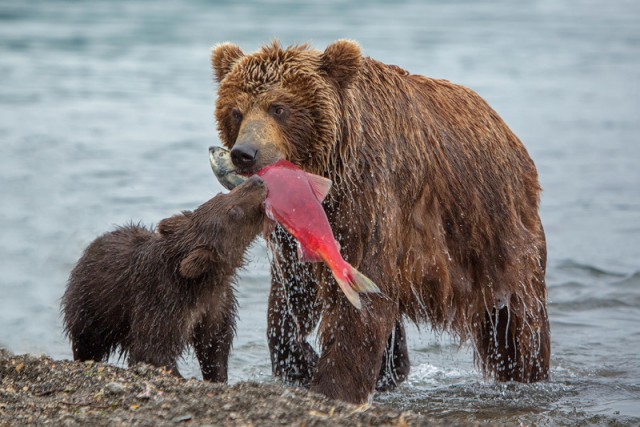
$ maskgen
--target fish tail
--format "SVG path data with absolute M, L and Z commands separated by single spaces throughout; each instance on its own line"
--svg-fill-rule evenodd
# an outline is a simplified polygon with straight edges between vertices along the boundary
M 349 271 L 346 269 L 342 271 L 346 274 L 337 274 L 334 269 L 334 277 L 341 289 L 352 305 L 358 309 L 362 309 L 362 303 L 358 292 L 367 293 L 377 293 L 381 291 L 374 282 L 366 276 L 351 266 L 347 264 Z
M 353 287 L 356 291 L 366 293 L 379 293 L 381 292 L 379 288 L 373 281 L 353 267 L 351 267 L 351 271 L 353 278 Z
M 351 284 L 346 277 L 341 279 L 338 275 L 334 275 L 335 278 L 339 286 L 345 295 L 352 305 L 358 309 L 362 309 L 362 304 L 358 292 L 355 291 Z

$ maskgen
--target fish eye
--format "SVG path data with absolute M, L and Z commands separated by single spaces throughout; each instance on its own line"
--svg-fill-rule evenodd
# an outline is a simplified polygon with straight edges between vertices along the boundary
M 241 111 L 237 108 L 233 108 L 231 111 L 231 115 L 235 121 L 240 122 L 242 121 L 243 117 L 243 115 Z

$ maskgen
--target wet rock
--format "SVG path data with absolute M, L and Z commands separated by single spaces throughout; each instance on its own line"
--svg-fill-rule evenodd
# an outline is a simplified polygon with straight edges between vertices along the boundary
M 144 363 L 140 363 L 136 365 L 135 364 L 134 371 L 139 375 L 140 375 L 144 376 L 151 372 L 154 368 L 149 365 Z
M 189 421 L 194 417 L 190 414 L 187 414 L 179 416 L 173 418 L 172 421 L 175 423 L 179 423 L 187 421 Z
M 76 426 L 79 424 L 75 416 L 70 414 L 66 414 L 61 417 L 58 421 L 61 425 L 66 427 L 69 426 Z
M 124 393 L 125 389 L 123 385 L 117 382 L 111 382 L 107 384 L 106 383 L 105 390 L 108 394 L 115 395 L 119 395 Z

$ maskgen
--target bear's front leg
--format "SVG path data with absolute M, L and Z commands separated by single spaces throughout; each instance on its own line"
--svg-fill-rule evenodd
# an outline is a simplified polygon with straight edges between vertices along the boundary
M 273 374 L 283 379 L 286 383 L 305 386 L 309 385 L 318 357 L 306 338 L 317 322 L 303 309 L 315 304 L 314 298 L 289 289 L 274 278 L 269 299 L 268 322 L 267 336 L 271 358 Z M 294 286 L 299 289 L 305 289 L 304 285 L 296 281 Z
M 410 365 L 405 327 L 401 318 L 396 321 L 395 327 L 388 339 L 387 345 L 383 355 L 383 359 L 376 386 L 377 391 L 385 392 L 392 391 L 408 377 L 410 369 Z
M 218 303 L 222 307 L 215 307 L 205 314 L 199 323 L 194 327 L 192 340 L 195 352 L 201 368 L 203 379 L 208 381 L 226 383 L 228 379 L 228 361 L 234 335 L 236 319 L 236 304 L 230 289 Z
M 316 353 L 306 339 L 316 326 L 320 315 L 320 307 L 317 301 L 317 286 L 311 266 L 297 262 L 295 240 L 279 226 L 271 236 L 274 246 L 272 268 L 272 283 L 269 301 L 267 334 L 273 373 L 275 377 L 280 377 L 287 383 L 296 385 L 309 386 L 318 358 Z
M 156 367 L 163 367 L 177 377 L 182 377 L 177 367 L 177 360 L 181 353 L 180 349 L 185 346 L 179 340 L 174 338 L 173 334 L 169 331 L 168 335 L 162 336 L 158 334 L 154 335 L 142 333 L 135 338 L 127 340 L 132 343 L 128 349 L 128 365 L 132 366 L 138 363 L 146 363 Z
M 361 294 L 363 308 L 359 310 L 350 305 L 345 297 L 337 296 L 337 301 L 325 310 L 320 327 L 320 337 L 322 344 L 322 352 L 311 385 L 311 390 L 333 398 L 356 404 L 366 403 L 374 391 L 388 339 L 396 323 L 397 304 L 383 296 Z

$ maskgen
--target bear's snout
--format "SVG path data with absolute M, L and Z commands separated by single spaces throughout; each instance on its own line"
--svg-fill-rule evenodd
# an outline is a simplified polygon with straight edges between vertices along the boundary
M 246 170 L 250 169 L 255 166 L 258 160 L 258 149 L 254 146 L 247 144 L 236 144 L 231 151 L 230 156 L 231 154 L 232 163 L 238 168 L 242 170 Z
M 252 174 L 256 172 L 260 169 L 286 156 L 284 152 L 280 150 L 283 146 L 283 136 L 279 125 L 262 111 L 256 110 L 247 113 L 239 131 L 238 135 L 230 152 L 231 162 L 236 169 L 236 172 L 242 174 Z
M 254 175 L 246 181 L 234 189 L 231 194 L 237 193 L 240 198 L 235 200 L 242 200 L 245 206 L 260 205 L 265 199 L 267 195 L 267 189 L 266 184 L 258 175 Z

